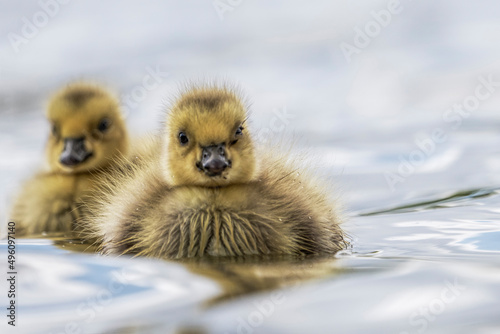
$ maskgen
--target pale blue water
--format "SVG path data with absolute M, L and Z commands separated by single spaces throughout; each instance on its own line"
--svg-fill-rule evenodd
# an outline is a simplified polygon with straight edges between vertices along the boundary
M 252 129 L 261 143 L 281 137 L 296 137 L 300 147 L 312 153 L 323 174 L 334 181 L 348 217 L 344 227 L 352 237 L 352 247 L 331 258 L 276 261 L 268 263 L 184 263 L 136 258 L 112 258 L 85 253 L 68 240 L 18 239 L 18 326 L 13 330 L 2 314 L 0 324 L 2 333 L 230 333 L 498 333 L 500 329 L 500 102 L 500 45 L 498 38 L 500 7 L 496 2 L 401 1 L 390 21 L 347 61 L 341 49 L 342 42 L 355 46 L 356 29 L 365 29 L 390 6 L 384 1 L 331 2 L 323 1 L 232 2 L 235 7 L 220 19 L 212 1 L 166 1 L 140 3 L 132 1 L 87 2 L 75 1 L 56 7 L 50 0 L 52 17 L 16 52 L 11 33 L 22 36 L 24 17 L 31 23 L 44 7 L 36 1 L 19 3 L 2 1 L 0 52 L 0 214 L 3 222 L 20 181 L 39 166 L 48 127 L 43 118 L 44 104 L 49 93 L 70 80 L 84 78 L 106 83 L 121 94 L 129 125 L 136 136 L 156 128 L 164 102 L 174 92 L 179 81 L 202 77 L 226 77 L 240 84 L 252 101 Z M 140 95 L 144 77 L 156 72 L 158 86 Z M 0 271 L 7 272 L 6 246 L 3 240 Z M 454 104 L 474 103 L 475 97 L 479 104 L 453 111 Z M 5 306 L 7 287 L 2 279 L 0 299 Z M 437 130 L 441 135 L 429 145 L 429 137 Z

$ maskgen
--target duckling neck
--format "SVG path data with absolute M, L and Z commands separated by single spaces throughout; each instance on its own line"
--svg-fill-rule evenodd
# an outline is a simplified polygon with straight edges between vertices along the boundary
M 205 208 L 209 207 L 218 208 L 240 208 L 248 206 L 250 188 L 248 184 L 230 184 L 232 185 L 210 187 L 202 186 L 178 186 L 172 189 L 172 195 L 180 205 L 184 207 L 187 206 L 193 208 Z

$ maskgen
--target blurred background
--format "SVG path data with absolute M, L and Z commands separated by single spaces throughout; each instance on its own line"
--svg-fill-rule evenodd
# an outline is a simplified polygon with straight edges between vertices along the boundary
M 275 1 L 271 4 L 260 1 L 150 1 L 146 4 L 129 1 L 109 1 L 104 4 L 92 1 L 42 1 L 3 2 L 0 23 L 3 37 L 0 41 L 0 148 L 3 189 L 9 189 L 23 171 L 31 172 L 41 158 L 41 151 L 49 128 L 43 118 L 44 105 L 50 93 L 71 81 L 82 79 L 93 80 L 107 85 L 120 95 L 130 128 L 137 135 L 156 129 L 167 99 L 174 94 L 179 82 L 208 78 L 222 78 L 241 85 L 252 102 L 253 124 L 262 137 L 295 135 L 312 149 L 324 146 L 320 151 L 348 192 L 359 190 L 360 184 L 353 184 L 349 176 L 362 172 L 377 175 L 365 181 L 371 197 L 398 198 L 402 195 L 391 196 L 403 187 L 406 194 L 420 174 L 460 168 L 460 182 L 486 184 L 498 181 L 499 154 L 476 164 L 473 150 L 464 157 L 464 147 L 452 145 L 461 140 L 485 150 L 493 140 L 498 143 L 500 94 L 493 92 L 465 117 L 454 111 L 444 119 L 448 110 L 474 93 L 482 77 L 500 81 L 499 9 L 494 1 L 480 1 L 472 5 L 463 0 L 450 4 L 443 1 L 317 1 L 310 3 L 299 1 Z M 418 148 L 415 142 L 420 137 L 430 136 L 435 128 L 443 129 L 447 138 L 407 177 L 395 187 L 388 186 L 386 173 L 398 173 L 399 164 Z M 485 163 L 495 171 L 491 176 L 489 168 L 479 171 Z M 455 129 L 457 114 L 463 121 Z M 440 184 L 424 182 L 433 188 Z
M 491 198 L 500 184 L 500 5 L 494 0 L 468 1 L 297 1 L 193 0 L 109 1 L 49 0 L 13 2 L 2 0 L 0 15 L 0 212 L 4 219 L 20 181 L 35 171 L 43 159 L 43 147 L 50 128 L 42 115 L 50 93 L 73 80 L 92 80 L 107 85 L 119 95 L 132 134 L 139 135 L 156 130 L 166 104 L 181 82 L 215 77 L 239 84 L 252 102 L 252 132 L 263 145 L 281 137 L 296 137 L 300 146 L 314 154 L 324 173 L 335 182 L 349 217 L 348 230 L 353 236 L 353 253 L 427 258 L 439 253 L 454 259 L 498 254 L 499 235 L 498 210 L 498 196 Z M 395 285 L 411 286 L 422 277 L 439 280 L 458 269 L 455 265 L 451 270 L 429 268 L 410 270 L 410 279 L 379 283 L 358 278 L 368 293 L 374 289 L 387 294 Z M 395 215 L 379 218 L 363 218 L 365 214 L 401 208 L 414 205 L 423 216 Z M 399 302 L 378 305 L 366 320 L 390 319 Z M 498 295 L 498 288 L 482 281 L 479 275 L 470 279 L 487 295 Z M 437 203 L 432 208 L 443 206 L 442 200 L 458 199 L 449 206 L 459 211 L 425 211 L 429 203 Z M 343 305 L 356 310 L 359 305 L 351 303 L 349 292 L 358 291 L 352 284 L 352 290 L 344 290 Z M 487 324 L 492 322 L 488 307 L 479 307 Z M 226 314 L 224 310 L 206 321 L 213 324 Z M 460 221 L 467 225 L 446 225 L 441 231 L 436 225 Z M 465 299 L 463 310 L 478 306 Z M 407 314 L 411 314 L 411 308 L 400 316 L 407 327 Z M 463 315 L 457 312 L 444 326 Z M 487 204 L 475 198 L 489 197 Z M 337 302 L 329 304 L 333 311 Z
M 481 1 L 472 5 L 465 1 L 450 3 L 438 1 L 316 1 L 310 4 L 299 1 L 276 1 L 271 4 L 259 1 L 149 1 L 146 5 L 131 1 L 108 2 L 43 0 L 18 3 L 3 1 L 0 24 L 3 37 L 0 41 L 0 104 L 2 189 L 10 189 L 19 174 L 33 169 L 39 161 L 48 126 L 43 119 L 44 104 L 52 91 L 73 80 L 86 79 L 107 84 L 119 94 L 133 133 L 140 134 L 156 129 L 165 100 L 174 93 L 179 82 L 216 77 L 240 84 L 252 102 L 253 121 L 256 129 L 270 128 L 274 117 L 280 120 L 272 131 L 259 133 L 283 132 L 296 134 L 311 146 L 327 145 L 326 157 L 333 162 L 334 172 L 347 176 L 355 174 L 361 169 L 378 175 L 366 182 L 375 182 L 383 197 L 395 192 L 387 184 L 385 173 L 397 172 L 401 155 L 408 156 L 417 147 L 415 141 L 418 136 L 430 135 L 434 128 L 443 128 L 448 138 L 416 169 L 415 174 L 448 168 L 460 161 L 462 152 L 451 144 L 461 137 L 470 145 L 487 146 L 493 140 L 498 141 L 500 93 L 492 93 L 454 130 L 443 118 L 447 110 L 473 94 L 481 76 L 500 81 L 499 9 L 494 1 Z M 469 155 L 466 166 L 460 166 L 460 182 L 498 182 L 498 174 L 478 176 L 477 166 Z M 396 186 L 399 190 L 416 178 L 412 175 Z M 498 155 L 486 161 L 498 170 Z M 346 191 L 350 192 L 352 183 L 346 176 Z M 383 146 L 383 154 L 373 157 Z M 146 89 L 143 82 L 153 79 Z M 357 155 L 351 145 L 362 151 Z

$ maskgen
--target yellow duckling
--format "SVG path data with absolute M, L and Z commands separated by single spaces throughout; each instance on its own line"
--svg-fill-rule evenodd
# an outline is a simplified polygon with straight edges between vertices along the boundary
M 114 183 L 120 185 L 112 189 L 106 189 L 90 220 L 89 224 L 94 226 L 103 243 L 103 253 L 124 254 L 129 253 L 141 255 L 176 259 L 209 256 L 225 256 L 334 253 L 345 247 L 343 233 L 340 228 L 335 203 L 330 200 L 325 190 L 299 169 L 291 158 L 270 151 L 257 153 L 246 126 L 247 108 L 235 90 L 225 87 L 203 86 L 189 87 L 183 92 L 171 108 L 159 140 L 154 157 Z
M 79 219 L 82 215 L 84 198 L 94 187 L 102 173 L 111 166 L 121 156 L 126 154 L 128 149 L 128 136 L 124 120 L 121 114 L 118 100 L 103 88 L 85 83 L 73 83 L 57 92 L 50 100 L 46 114 L 52 128 L 46 147 L 46 168 L 25 183 L 14 204 L 10 220 L 16 222 L 16 235 L 20 236 L 56 232 L 68 232 L 74 230 Z

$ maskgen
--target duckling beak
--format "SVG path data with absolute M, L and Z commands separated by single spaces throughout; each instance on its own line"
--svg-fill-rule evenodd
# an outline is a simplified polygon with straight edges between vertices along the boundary
M 80 138 L 64 138 L 64 146 L 63 151 L 60 156 L 60 163 L 66 166 L 71 167 L 75 166 L 83 162 L 92 156 L 92 152 L 86 151 L 84 143 L 85 138 L 84 137 Z
M 224 170 L 228 167 L 230 167 L 230 161 L 227 160 L 226 155 L 225 148 L 225 144 L 220 144 L 218 145 L 213 145 L 206 147 L 205 146 L 202 150 L 201 168 L 208 176 L 212 177 L 221 175 Z

